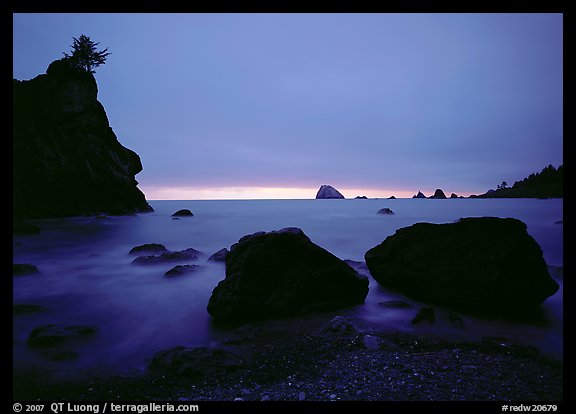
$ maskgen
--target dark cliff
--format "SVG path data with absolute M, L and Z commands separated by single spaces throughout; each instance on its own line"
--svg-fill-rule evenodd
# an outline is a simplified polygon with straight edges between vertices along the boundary
M 45 73 L 27 81 L 13 80 L 13 206 L 15 219 L 70 216 L 92 214 L 127 214 L 152 210 L 145 200 L 145 196 L 137 187 L 135 175 L 143 169 L 138 155 L 120 144 L 108 121 L 104 108 L 97 99 L 97 84 L 92 73 L 71 69 L 63 58 L 52 63 Z
M 479 198 L 563 198 L 564 187 L 563 178 L 563 165 L 560 165 L 557 169 L 550 165 L 538 173 L 532 174 L 520 181 L 516 181 L 512 187 L 501 188 L 476 196 Z

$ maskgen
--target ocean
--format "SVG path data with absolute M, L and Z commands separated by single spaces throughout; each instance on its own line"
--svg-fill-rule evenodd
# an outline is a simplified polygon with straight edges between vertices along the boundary
M 97 374 L 142 372 L 155 352 L 180 345 L 190 347 L 219 343 L 229 330 L 215 325 L 206 308 L 212 290 L 225 275 L 225 264 L 206 261 L 208 257 L 224 247 L 228 248 L 244 235 L 290 227 L 300 227 L 312 241 L 344 260 L 364 261 L 364 253 L 400 228 L 419 222 L 442 223 L 452 222 L 462 217 L 515 217 L 527 224 L 529 234 L 540 244 L 548 266 L 563 267 L 563 199 L 378 199 L 348 200 L 215 200 L 149 201 L 155 212 L 129 216 L 79 217 L 34 221 L 41 229 L 41 235 L 13 236 L 13 262 L 37 265 L 41 273 L 13 277 L 13 304 L 30 304 L 42 306 L 45 311 L 13 315 L 13 369 L 42 367 L 66 374 L 81 372 Z M 542 304 L 544 323 L 526 323 L 478 319 L 463 315 L 464 329 L 445 326 L 412 327 L 410 322 L 421 304 L 394 292 L 382 288 L 370 277 L 369 293 L 364 304 L 338 311 L 263 323 L 296 326 L 327 321 L 335 315 L 351 316 L 382 329 L 423 333 L 476 340 L 486 336 L 508 338 L 519 343 L 539 347 L 544 354 L 561 360 L 563 351 L 562 272 L 554 272 L 553 276 L 560 285 L 560 290 Z M 78 359 L 51 362 L 41 350 L 26 346 L 27 337 L 34 328 L 44 324 L 75 325 L 95 325 L 98 329 L 97 335 L 73 345 Z M 160 243 L 173 252 L 191 247 L 204 253 L 205 257 L 190 263 L 202 266 L 197 272 L 172 279 L 162 275 L 176 264 L 140 266 L 131 264 L 134 257 L 127 254 L 132 248 L 145 243 Z M 391 309 L 382 307 L 377 303 L 389 300 L 402 300 L 412 304 L 413 308 Z M 179 209 L 190 209 L 195 215 L 175 220 L 170 216 Z M 385 206 L 394 211 L 395 215 L 377 215 L 377 211 Z

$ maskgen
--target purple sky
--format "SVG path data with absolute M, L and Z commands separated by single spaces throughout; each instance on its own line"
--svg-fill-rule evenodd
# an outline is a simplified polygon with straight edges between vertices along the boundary
M 482 193 L 505 180 L 510 184 L 550 164 L 556 167 L 563 163 L 563 27 L 562 14 L 406 14 L 14 14 L 13 78 L 24 80 L 45 72 L 48 64 L 69 51 L 72 38 L 84 33 L 112 53 L 96 73 L 100 101 L 120 142 L 140 155 L 145 169 L 136 177 L 148 199 L 173 198 L 313 198 L 321 184 L 331 184 L 349 198 L 361 192 L 369 196 L 410 196 L 420 190 L 430 196 L 436 188 L 465 195 Z

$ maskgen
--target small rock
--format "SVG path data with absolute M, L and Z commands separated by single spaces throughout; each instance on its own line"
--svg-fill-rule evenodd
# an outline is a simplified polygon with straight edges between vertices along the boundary
M 372 335 L 364 335 L 362 338 L 362 343 L 365 348 L 369 350 L 375 350 L 380 348 L 380 345 L 382 340 L 380 337 Z
M 129 255 L 137 255 L 139 256 L 149 254 L 157 254 L 162 253 L 168 251 L 164 245 L 156 243 L 150 243 L 141 245 L 135 247 L 130 250 Z
M 41 232 L 39 227 L 33 224 L 27 223 L 14 223 L 13 226 L 13 235 L 27 235 L 40 234 L 40 231 Z
M 30 334 L 27 341 L 28 345 L 42 347 L 51 347 L 70 340 L 90 336 L 96 333 L 97 329 L 96 327 L 85 325 L 76 325 L 64 327 L 52 324 L 35 327 Z
M 188 209 L 181 209 L 172 214 L 172 217 L 188 217 L 193 216 L 193 213 Z
M 234 397 L 234 401 L 244 401 L 244 399 L 240 397 L 236 397 L 235 399 Z
M 167 277 L 173 277 L 182 275 L 194 272 L 200 268 L 200 266 L 196 265 L 177 265 L 171 269 L 166 272 L 165 275 Z
M 382 208 L 376 213 L 379 214 L 387 215 L 391 215 L 396 214 L 389 208 Z
M 303 391 L 301 391 L 298 396 L 298 400 L 300 401 L 304 401 L 306 398 L 306 393 Z
M 169 262 L 179 262 L 183 261 L 196 260 L 203 255 L 203 253 L 192 248 L 189 248 L 184 250 L 176 252 L 166 252 L 159 255 L 140 256 L 133 260 L 131 264 L 145 265 L 166 263 Z
M 271 399 L 269 395 L 267 394 L 266 394 L 262 396 L 261 401 L 271 401 Z
M 349 334 L 354 334 L 358 333 L 358 329 L 353 325 L 353 319 L 348 317 L 336 316 L 328 322 L 326 326 L 321 329 L 321 332 L 326 333 Z
M 225 262 L 226 257 L 229 252 L 230 251 L 226 248 L 223 248 L 212 255 L 207 259 L 210 261 L 221 262 Z
M 56 349 L 49 349 L 44 351 L 40 354 L 42 358 L 52 361 L 66 361 L 77 360 L 78 356 L 77 352 L 72 351 L 68 350 Z
M 434 324 L 435 320 L 435 313 L 433 308 L 431 307 L 422 307 L 413 319 L 411 323 L 414 325 L 420 324 L 420 323 L 425 321 L 429 323 L 430 324 Z
M 13 307 L 13 315 L 25 314 L 34 313 L 45 311 L 47 309 L 43 307 L 38 305 L 26 304 L 14 304 Z
M 377 304 L 384 307 L 395 308 L 409 308 L 412 306 L 406 302 L 397 300 L 389 300 L 391 301 L 386 301 L 380 302 Z
M 34 265 L 28 264 L 13 264 L 13 276 L 19 276 L 32 274 L 36 273 L 40 273 L 39 272 L 38 268 Z

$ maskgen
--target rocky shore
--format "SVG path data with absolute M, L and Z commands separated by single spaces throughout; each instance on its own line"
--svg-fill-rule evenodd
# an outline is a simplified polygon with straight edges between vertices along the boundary
M 196 365 L 194 373 L 170 368 L 147 370 L 144 374 L 101 376 L 55 376 L 39 369 L 14 374 L 14 400 L 184 401 L 470 401 L 561 401 L 563 397 L 563 363 L 544 356 L 534 347 L 514 343 L 504 338 L 485 338 L 477 342 L 458 342 L 410 333 L 394 332 L 378 332 L 365 327 L 359 327 L 350 318 L 336 317 L 323 327 L 263 329 L 245 325 L 233 331 L 220 345 L 212 344 L 212 349 L 223 349 L 244 362 L 230 370 L 215 371 L 213 363 L 207 360 L 208 371 L 202 374 L 202 364 Z

